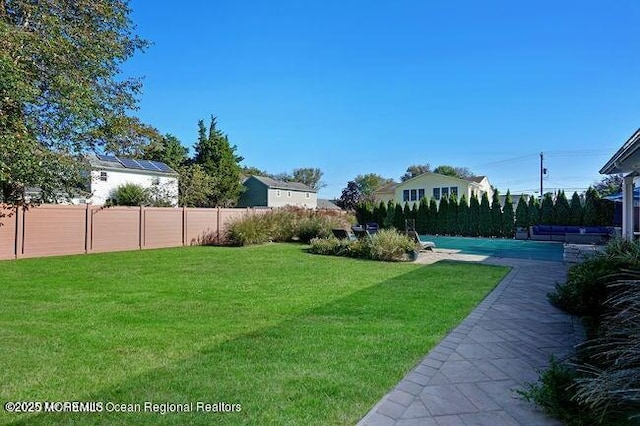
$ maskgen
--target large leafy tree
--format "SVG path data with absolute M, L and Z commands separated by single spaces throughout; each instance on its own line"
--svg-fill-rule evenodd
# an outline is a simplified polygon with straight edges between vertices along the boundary
M 470 169 L 466 167 L 455 167 L 447 165 L 440 165 L 433 170 L 434 173 L 455 177 L 463 179 L 468 178 L 474 176 Z
M 623 176 L 620 174 L 604 176 L 599 182 L 594 183 L 593 188 L 598 194 L 600 197 L 604 197 L 608 195 L 620 193 L 622 190 L 623 180 Z
M 357 175 L 354 180 L 357 185 L 362 196 L 366 199 L 372 199 L 375 191 L 387 184 L 393 183 L 392 179 L 385 178 L 380 175 L 373 173 L 370 173 L 362 175 Z
M 215 181 L 216 190 L 210 196 L 208 205 L 212 206 L 229 207 L 236 204 L 243 190 L 243 186 L 241 182 L 241 168 L 238 163 L 244 159 L 236 154 L 237 147 L 230 145 L 228 137 L 217 128 L 217 122 L 215 117 L 211 117 L 208 133 L 203 120 L 199 120 L 199 137 L 195 149 L 195 163 L 200 165 L 205 172 Z
M 188 160 L 188 148 L 184 147 L 178 138 L 170 134 L 167 134 L 159 140 L 152 143 L 146 147 L 143 156 L 146 159 L 163 162 L 175 170 L 186 164 Z
M 338 206 L 345 210 L 355 210 L 356 208 L 363 200 L 361 193 L 357 184 L 355 181 L 349 181 L 346 188 L 343 189 L 340 197 L 337 201 Z
M 323 172 L 318 168 L 295 168 L 292 173 L 291 181 L 296 182 L 302 183 L 310 187 L 315 190 L 318 190 L 326 186 L 326 183 L 322 181 Z
M 407 168 L 405 174 L 401 176 L 401 181 L 406 181 L 420 175 L 431 171 L 431 168 L 429 164 L 424 164 L 422 165 L 412 165 Z
M 115 152 L 126 142 L 128 146 L 157 137 L 157 132 L 128 114 L 136 108 L 136 97 L 141 87 L 140 80 L 122 78 L 119 67 L 137 51 L 144 49 L 147 42 L 134 35 L 127 0 L 78 0 L 73 2 L 62 0 L 33 1 L 29 0 L 2 0 L 0 7 L 0 201 L 19 204 L 24 203 L 24 188 L 31 186 L 40 186 L 42 199 L 48 199 L 61 190 L 71 190 L 79 183 L 79 154 L 98 148 Z

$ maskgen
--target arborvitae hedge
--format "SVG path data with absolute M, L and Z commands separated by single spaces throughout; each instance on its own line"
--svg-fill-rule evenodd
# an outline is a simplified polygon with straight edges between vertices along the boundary
M 521 195 L 519 199 L 515 214 L 515 223 L 516 227 L 525 228 L 529 226 L 529 215 L 528 206 L 526 201 L 524 195 Z
M 428 200 L 424 196 L 420 201 L 417 214 L 416 221 L 416 231 L 421 235 L 428 234 L 428 224 L 427 226 L 428 221 L 429 207 Z
M 447 234 L 452 235 L 458 235 L 458 228 L 457 224 L 458 220 L 458 211 L 459 207 L 457 197 L 453 195 L 449 197 L 448 214 L 446 218 L 446 224 Z
M 579 225 L 583 224 L 583 208 L 581 200 L 577 192 L 574 192 L 571 199 L 570 206 L 569 218 L 568 225 Z
M 567 225 L 570 220 L 570 206 L 565 194 L 564 191 L 560 191 L 557 196 L 555 201 L 554 208 L 554 213 L 555 223 L 559 225 Z
M 460 200 L 457 217 L 458 217 L 458 233 L 463 236 L 467 236 L 470 234 L 469 211 L 469 205 L 465 194 L 463 194 Z
M 401 232 L 405 230 L 405 220 L 403 207 L 399 203 L 395 205 L 395 209 L 393 221 L 393 226 L 397 229 L 395 230 L 401 231 Z
M 474 192 L 470 199 L 469 222 L 469 235 L 473 237 L 479 236 L 480 208 L 480 204 L 476 194 Z
M 539 224 L 546 225 L 554 225 L 556 222 L 554 216 L 553 200 L 550 193 L 546 193 L 544 197 L 542 203 L 540 214 L 540 219 Z
M 529 225 L 535 225 L 540 224 L 540 206 L 539 202 L 537 198 L 532 195 L 529 199 L 528 209 L 529 215 Z
M 387 204 L 386 212 L 386 216 L 383 223 L 383 228 L 388 229 L 392 228 L 394 224 L 395 208 L 395 204 L 393 200 L 389 200 Z
M 502 225 L 502 236 L 506 238 L 513 238 L 515 231 L 515 220 L 511 195 L 509 189 L 506 194 L 504 208 L 503 206 Z
M 484 193 L 482 196 L 479 209 L 478 232 L 480 236 L 487 237 L 491 237 L 492 225 L 491 210 L 487 193 Z
M 428 234 L 436 234 L 437 225 L 438 217 L 438 205 L 436 200 L 432 196 L 429 203 L 429 212 L 427 224 L 428 228 Z
M 440 200 L 438 208 L 437 225 L 437 234 L 446 234 L 448 230 L 447 227 L 447 223 L 449 212 L 449 207 L 448 196 L 443 196 Z
M 498 190 L 494 190 L 493 194 L 490 209 L 491 207 L 491 227 L 490 236 L 502 237 L 502 230 L 503 226 L 502 221 L 502 212 L 500 203 Z

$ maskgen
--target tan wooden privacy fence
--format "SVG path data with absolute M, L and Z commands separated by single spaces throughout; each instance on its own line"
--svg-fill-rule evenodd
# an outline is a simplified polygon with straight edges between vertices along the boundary
M 215 244 L 224 242 L 225 229 L 231 221 L 242 216 L 263 212 L 265 210 L 243 209 L 206 208 L 102 207 L 87 205 L 54 205 L 45 204 L 25 209 L 0 207 L 0 259 L 8 259 L 60 255 L 170 247 L 200 244 Z

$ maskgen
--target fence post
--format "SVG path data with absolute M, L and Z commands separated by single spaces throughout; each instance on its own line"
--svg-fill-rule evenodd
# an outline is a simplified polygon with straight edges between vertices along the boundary
M 139 249 L 143 249 L 145 242 L 144 212 L 144 206 L 141 205 L 139 208 Z
M 16 223 L 15 234 L 15 251 L 14 255 L 16 259 L 21 258 L 23 253 L 24 247 L 23 248 L 24 240 L 24 207 L 15 206 L 15 213 L 16 217 L 15 219 Z
M 182 209 L 182 246 L 186 246 L 187 230 L 187 210 L 186 206 L 183 206 Z

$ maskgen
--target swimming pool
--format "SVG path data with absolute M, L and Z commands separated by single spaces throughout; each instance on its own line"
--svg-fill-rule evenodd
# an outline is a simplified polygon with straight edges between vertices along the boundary
M 437 248 L 458 250 L 464 254 L 472 254 L 499 257 L 563 262 L 564 245 L 559 242 L 545 242 L 537 241 L 491 238 L 449 237 L 445 236 L 423 235 L 419 237 L 423 241 L 431 241 L 435 243 Z

